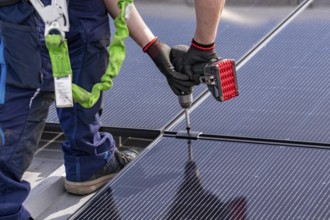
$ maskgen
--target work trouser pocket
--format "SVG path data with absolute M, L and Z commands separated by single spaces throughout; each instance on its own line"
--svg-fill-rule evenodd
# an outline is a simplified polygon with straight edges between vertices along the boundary
M 20 88 L 26 88 L 35 89 L 40 87 L 41 79 L 41 59 L 39 43 L 39 33 L 37 28 L 35 27 L 21 25 L 0 21 L 0 52 L 2 56 L 1 71 L 1 75 L 0 79 L 4 80 L 5 78 L 7 84 Z

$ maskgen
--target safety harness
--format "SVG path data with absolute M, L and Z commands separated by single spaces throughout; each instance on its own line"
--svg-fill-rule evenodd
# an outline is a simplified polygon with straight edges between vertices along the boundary
M 109 63 L 106 72 L 101 78 L 100 82 L 94 85 L 93 86 L 91 92 L 87 91 L 76 84 L 72 83 L 72 95 L 74 103 L 78 103 L 85 108 L 91 108 L 98 100 L 102 91 L 109 90 L 113 85 L 112 79 L 118 75 L 126 55 L 126 49 L 124 43 L 125 39 L 129 36 L 129 32 L 127 26 L 125 18 L 126 10 L 127 5 L 131 4 L 134 0 L 118 0 L 117 4 L 120 10 L 120 14 L 115 18 L 114 23 L 116 31 L 108 50 L 109 54 Z M 53 74 L 54 78 L 64 78 L 70 75 L 69 79 L 71 79 L 72 72 L 68 50 L 67 42 L 63 34 L 50 34 L 48 29 L 45 37 L 46 45 L 48 49 L 52 65 Z

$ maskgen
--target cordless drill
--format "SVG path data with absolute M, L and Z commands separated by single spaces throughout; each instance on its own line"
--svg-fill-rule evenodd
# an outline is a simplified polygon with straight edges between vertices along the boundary
M 200 82 L 207 85 L 208 89 L 216 100 L 222 102 L 233 98 L 239 95 L 237 80 L 236 71 L 236 67 L 234 59 L 224 59 L 216 58 L 218 59 L 213 59 L 207 64 L 202 68 L 197 68 L 195 72 L 197 73 L 200 72 L 200 79 L 199 77 Z M 190 128 L 190 124 L 189 109 L 191 106 L 193 100 L 192 93 L 188 94 L 182 93 L 183 94 L 178 96 L 180 106 L 185 110 L 186 122 L 188 134 L 189 135 Z
M 232 59 L 222 59 L 218 58 L 216 59 L 212 59 L 204 68 L 203 75 L 199 78 L 200 82 L 206 84 L 209 90 L 213 96 L 216 100 L 222 102 L 233 98 L 239 95 L 238 87 L 237 83 L 236 68 L 235 61 Z

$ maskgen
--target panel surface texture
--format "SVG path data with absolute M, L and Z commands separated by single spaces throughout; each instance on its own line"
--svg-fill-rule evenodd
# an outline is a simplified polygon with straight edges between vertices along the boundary
M 315 1 L 313 7 L 307 8 L 290 23 L 261 50 L 244 65 L 237 72 L 240 95 L 235 99 L 222 103 L 217 102 L 210 96 L 191 113 L 191 119 L 192 129 L 203 133 L 250 137 L 254 137 L 326 143 L 330 142 L 329 130 L 330 126 L 330 104 L 329 99 L 330 91 L 329 87 L 330 79 L 329 75 L 330 49 L 329 9 L 329 5 L 325 5 L 321 2 Z M 172 129 L 175 130 L 183 129 L 185 125 L 182 123 Z
M 248 144 L 200 140 L 194 141 L 189 145 L 185 139 L 163 138 L 160 142 L 146 151 L 138 158 L 123 172 L 84 206 L 70 219 L 119 219 L 124 220 L 137 219 L 188 219 L 192 220 L 209 219 L 251 219 L 255 220 L 284 219 L 330 219 L 330 213 L 329 180 L 330 166 L 327 162 L 330 155 L 330 151 L 325 149 Z
M 114 80 L 114 87 L 104 94 L 104 105 L 103 114 L 101 118 L 104 126 L 150 129 L 160 129 L 182 112 L 177 99 L 168 86 L 165 78 L 159 71 L 148 55 L 143 53 L 141 48 L 136 45 L 131 38 L 126 40 L 127 51 L 127 55 L 120 73 Z M 221 22 L 218 32 L 217 45 L 216 49 L 219 56 L 233 58 L 237 60 L 250 50 L 262 37 L 268 33 L 279 23 L 286 17 L 295 6 L 281 7 L 254 7 L 255 5 L 240 7 L 226 7 Z M 165 42 L 170 46 L 181 44 L 189 45 L 193 35 L 195 26 L 194 8 L 184 5 L 137 3 L 137 7 L 151 30 L 158 36 L 160 40 Z M 51 109 L 47 122 L 58 122 L 54 109 Z M 204 86 L 194 88 L 194 98 L 207 88 Z

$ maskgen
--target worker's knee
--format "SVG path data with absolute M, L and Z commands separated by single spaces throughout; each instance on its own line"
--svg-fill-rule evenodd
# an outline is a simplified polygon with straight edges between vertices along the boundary
M 35 26 L 35 18 L 28 9 L 22 11 L 14 7 L 7 11 L 1 8 L 0 12 L 0 16 L 7 15 L 6 19 L 0 21 L 0 153 L 1 157 L 0 159 L 1 167 L 9 166 L 10 162 L 14 155 L 19 159 L 14 162 L 24 163 L 25 159 L 22 155 L 27 151 L 21 149 L 25 147 L 18 148 L 23 133 L 25 128 L 30 109 L 31 103 L 41 83 L 40 71 L 41 63 L 38 39 L 38 30 Z M 23 171 L 20 168 L 10 167 L 9 171 L 12 171 L 19 179 Z
M 0 131 L 1 135 L 0 156 L 0 164 L 1 170 L 5 170 L 18 180 L 20 179 L 22 174 L 24 170 L 22 170 L 13 165 L 13 163 L 24 163 L 26 154 L 25 154 L 28 150 L 27 143 L 23 146 L 19 146 L 19 144 L 23 134 L 29 112 L 29 108 L 30 100 L 33 96 L 34 92 L 33 90 L 28 90 L 18 89 L 16 90 L 7 84 L 6 95 L 4 103 L 0 104 Z M 12 159 L 15 157 L 15 160 Z
M 54 97 L 53 92 L 42 92 L 38 93 L 34 90 L 18 88 L 7 85 L 5 102 L 0 105 L 0 135 L 1 139 L 0 150 L 0 166 L 8 171 L 14 177 L 19 180 L 30 164 L 39 142 L 45 123 L 48 113 L 49 107 L 53 101 Z
M 17 144 L 16 151 L 13 155 L 11 159 L 11 166 L 15 168 L 16 175 L 22 175 L 27 169 L 31 163 L 34 155 L 37 149 L 46 121 L 48 114 L 49 107 L 52 103 L 54 99 L 54 95 L 53 92 L 40 92 L 31 100 L 31 104 L 26 123 L 24 124 L 24 128 L 22 132 L 21 136 Z

